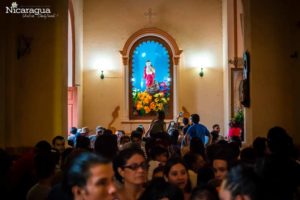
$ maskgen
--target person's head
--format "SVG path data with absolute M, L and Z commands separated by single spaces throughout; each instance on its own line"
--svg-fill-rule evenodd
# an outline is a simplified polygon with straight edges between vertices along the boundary
M 75 127 L 71 127 L 70 132 L 70 134 L 75 135 L 77 132 L 77 128 Z
M 211 133 L 212 139 L 212 143 L 216 143 L 217 142 L 219 137 L 219 133 L 217 131 L 213 130 Z
M 67 184 L 69 192 L 71 192 L 75 200 L 80 199 L 92 200 L 101 199 L 113 199 L 116 191 L 116 188 L 114 184 L 114 173 L 112 167 L 112 165 L 110 161 L 102 157 L 96 155 L 92 153 L 83 153 L 74 160 L 67 173 Z
M 104 127 L 98 126 L 96 128 L 96 134 L 98 135 L 102 135 L 106 129 Z
M 167 161 L 167 162 L 164 169 L 164 175 L 166 179 L 169 183 L 173 184 L 180 188 L 180 189 L 184 191 L 187 189 L 189 182 L 188 169 L 183 161 L 179 158 L 172 158 Z
M 193 189 L 190 199 L 191 200 L 219 200 L 217 189 L 209 185 L 202 185 L 204 186 L 199 186 Z
M 151 61 L 149 60 L 146 61 L 146 66 L 149 67 L 151 66 Z
M 287 134 L 286 130 L 281 127 L 273 127 L 268 131 L 267 138 L 268 146 L 272 154 L 289 155 L 290 155 L 293 150 L 293 141 L 291 137 Z
M 111 160 L 115 157 L 118 151 L 117 136 L 110 133 L 107 133 L 106 134 L 107 130 L 103 133 L 105 134 L 100 135 L 97 137 L 95 142 L 94 149 L 95 153 L 104 157 Z
M 152 159 L 160 162 L 161 163 L 165 164 L 167 161 L 169 157 L 168 152 L 168 150 L 167 149 L 160 146 L 155 146 L 151 147 L 150 151 L 150 155 Z
M 232 166 L 236 163 L 236 159 L 235 157 L 236 155 L 234 149 L 230 144 L 226 143 L 227 144 L 215 144 L 210 146 L 207 150 L 207 154 L 211 163 L 212 163 L 213 168 L 215 177 L 215 179 L 219 180 L 223 180 L 226 175 Z
M 121 137 L 120 140 L 120 145 L 123 145 L 130 142 L 130 137 L 125 135 Z
M 165 112 L 163 111 L 159 111 L 158 110 L 157 115 L 158 120 L 164 120 L 165 118 Z
M 39 153 L 50 152 L 51 150 L 51 146 L 49 142 L 44 140 L 40 140 L 42 141 L 37 142 L 34 147 L 34 151 L 36 154 Z
M 136 129 L 136 131 L 138 131 L 143 135 L 145 133 L 145 129 L 144 129 L 143 125 L 139 125 Z
M 148 185 L 145 190 L 140 197 L 139 200 L 183 200 L 184 198 L 184 196 L 182 192 L 179 188 L 172 184 L 167 182 L 162 178 L 153 178 Z
M 63 136 L 57 136 L 53 138 L 52 143 L 53 147 L 58 150 L 60 154 L 64 152 L 65 148 L 65 140 Z
M 191 122 L 195 124 L 198 124 L 200 121 L 200 116 L 197 114 L 192 114 L 190 117 Z
M 267 138 L 263 137 L 256 137 L 252 144 L 254 150 L 257 157 L 261 157 L 265 156 L 268 152 L 267 147 Z
M 77 137 L 76 142 L 76 148 L 80 148 L 89 150 L 90 148 L 90 139 L 88 137 L 80 135 L 80 136 Z
M 182 121 L 185 126 L 189 124 L 189 119 L 185 117 L 182 119 Z
M 255 173 L 252 168 L 246 167 L 239 165 L 240 166 L 233 167 L 228 174 L 224 180 L 221 185 L 221 188 L 219 194 L 221 200 L 240 200 L 244 199 L 249 200 L 257 200 L 261 198 L 260 188 L 260 182 L 258 177 Z
M 88 136 L 89 135 L 89 131 L 90 131 L 88 127 L 83 127 L 80 132 L 81 135 L 84 136 Z
M 214 124 L 212 128 L 213 128 L 213 131 L 216 131 L 218 134 L 220 132 L 220 128 L 219 124 Z
M 142 185 L 146 182 L 148 165 L 145 158 L 144 153 L 141 149 L 135 148 L 128 148 L 119 152 L 114 161 L 114 167 L 115 175 L 118 181 L 125 184 L 134 185 Z
M 184 160 L 186 164 L 189 169 L 195 171 L 193 172 L 197 173 L 199 169 L 204 167 L 206 163 L 206 162 L 203 156 L 202 155 L 190 152 L 188 152 L 188 153 L 184 155 L 183 160 Z
M 58 160 L 57 158 L 59 155 L 53 152 L 46 152 L 42 153 L 39 153 L 35 156 L 34 161 L 34 165 L 37 178 L 40 180 L 46 179 L 52 176 L 53 178 L 54 176 L 55 168 Z
M 142 141 L 142 134 L 138 131 L 132 131 L 131 136 L 132 137 L 130 137 L 132 142 L 140 145 Z
M 213 167 L 215 179 L 219 180 L 223 180 L 227 174 L 228 172 L 228 164 L 226 159 L 221 158 L 217 158 L 215 159 L 214 159 L 212 163 L 213 165 Z

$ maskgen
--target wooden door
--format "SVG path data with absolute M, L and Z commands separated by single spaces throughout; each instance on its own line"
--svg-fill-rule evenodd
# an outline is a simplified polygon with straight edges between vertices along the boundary
M 78 125 L 78 121 L 77 104 L 77 88 L 75 87 L 68 87 L 68 135 L 71 128 L 72 127 L 77 127 Z

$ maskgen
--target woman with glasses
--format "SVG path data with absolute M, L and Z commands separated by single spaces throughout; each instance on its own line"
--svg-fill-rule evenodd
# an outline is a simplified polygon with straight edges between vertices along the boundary
M 121 184 L 121 185 L 117 192 L 118 196 L 120 200 L 137 200 L 144 190 L 144 185 L 147 180 L 147 174 L 148 164 L 144 156 L 144 152 L 140 149 L 136 148 L 128 148 L 119 152 L 117 156 L 114 161 L 114 167 L 115 175 L 117 179 Z
M 182 191 L 184 195 L 184 199 L 189 199 L 191 190 L 191 184 L 189 179 L 188 170 L 188 169 L 184 162 L 179 158 L 170 158 L 164 167 L 164 175 L 167 181 L 172 184 L 177 186 Z

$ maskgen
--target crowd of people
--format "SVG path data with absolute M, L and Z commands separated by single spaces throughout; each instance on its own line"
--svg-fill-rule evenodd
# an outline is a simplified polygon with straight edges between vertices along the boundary
M 0 150 L 1 175 L 0 180 L 1 195 L 4 199 L 51 200 L 92 199 L 137 200 L 261 200 L 265 199 L 286 200 L 292 200 L 299 199 L 300 179 L 300 168 L 297 149 L 288 133 L 282 127 L 274 127 L 269 130 L 265 137 L 256 137 L 251 146 L 242 148 L 238 137 L 237 130 L 232 130 L 226 139 L 220 133 L 220 125 L 214 124 L 211 131 L 204 125 L 200 123 L 200 116 L 194 113 L 188 118 L 182 118 L 182 124 L 177 121 L 170 122 L 167 129 L 164 112 L 158 112 L 157 119 L 153 120 L 147 130 L 141 125 L 129 134 L 119 129 L 116 133 L 99 125 L 94 134 L 86 127 L 79 129 L 73 126 L 67 139 L 62 136 L 55 136 L 51 142 L 42 140 L 38 142 L 32 150 L 18 157 L 13 157 L 4 150 Z

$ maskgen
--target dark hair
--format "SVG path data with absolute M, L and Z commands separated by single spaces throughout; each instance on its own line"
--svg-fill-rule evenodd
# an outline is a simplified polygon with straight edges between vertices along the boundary
M 108 132 L 107 134 L 105 130 L 104 134 L 100 135 L 97 137 L 95 142 L 94 149 L 95 153 L 104 157 L 111 160 L 115 157 L 118 151 L 117 136 L 109 133 Z
M 292 153 L 293 149 L 293 141 L 291 137 L 287 134 L 286 130 L 281 127 L 272 127 L 268 132 L 267 138 L 268 140 L 268 145 L 272 153 L 284 155 L 289 155 Z
M 211 133 L 212 137 L 212 143 L 214 143 L 218 140 L 219 134 L 217 131 L 213 130 Z
M 50 177 L 53 173 L 54 175 L 55 167 L 56 165 L 58 160 L 59 154 L 58 152 L 54 153 L 55 152 L 42 152 L 44 153 L 39 153 L 35 156 L 34 161 L 34 165 L 37 177 L 40 181 L 40 179 L 44 179 Z
M 223 182 L 223 187 L 231 192 L 231 195 L 233 199 L 238 195 L 247 195 L 252 200 L 256 200 L 261 196 L 260 189 L 261 188 L 259 183 L 261 183 L 258 176 L 254 171 L 253 168 L 247 167 L 240 165 L 239 165 L 232 168 L 227 175 L 227 176 Z
M 88 137 L 80 135 L 80 137 L 79 135 L 76 139 L 76 148 L 78 148 L 89 149 L 90 147 L 90 139 Z
M 219 124 L 214 124 L 212 127 L 213 129 L 217 127 L 221 127 L 220 126 Z
M 176 158 L 178 157 L 169 159 L 164 167 L 164 175 L 167 177 L 172 167 L 177 164 L 182 164 L 185 168 L 187 172 L 188 170 L 188 168 L 184 162 L 181 158 Z
M 169 159 L 164 167 L 164 176 L 167 177 L 168 177 L 170 171 L 173 166 L 177 164 L 181 164 L 183 165 L 185 169 L 187 174 L 188 174 L 188 168 L 185 163 L 181 158 L 175 157 L 170 159 Z M 188 180 L 185 190 L 186 191 L 190 191 L 191 189 L 191 183 L 189 179 Z
M 165 112 L 163 111 L 158 111 L 157 114 L 158 120 L 162 120 L 162 122 L 165 118 Z
M 199 123 L 200 119 L 200 116 L 197 114 L 192 114 L 191 117 L 192 122 L 196 124 Z
M 252 144 L 254 150 L 257 157 L 261 157 L 265 156 L 265 152 L 267 145 L 267 138 L 263 137 L 256 137 Z
M 190 199 L 191 200 L 197 200 L 201 199 L 210 200 L 219 200 L 218 193 L 215 187 L 213 187 L 209 185 L 202 185 L 204 186 L 199 186 L 193 189 Z
M 113 167 L 115 174 L 116 179 L 122 183 L 123 183 L 123 177 L 119 174 L 118 169 L 119 168 L 123 168 L 126 164 L 129 159 L 134 155 L 136 154 L 140 155 L 145 158 L 144 152 L 141 149 L 132 147 L 130 148 L 128 148 L 121 151 L 119 153 L 115 158 L 113 162 Z
M 179 188 L 174 185 L 167 182 L 162 178 L 154 178 L 149 184 L 146 188 L 145 190 L 140 197 L 139 200 L 156 200 L 164 198 L 166 198 L 169 200 L 184 200 L 184 196 L 182 192 Z
M 138 126 L 136 129 L 136 131 L 141 132 L 139 133 L 143 134 L 145 130 L 144 129 L 142 126 Z
M 65 140 L 63 136 L 55 136 L 52 140 L 52 145 L 55 145 L 57 139 L 58 140 Z
M 132 141 L 133 138 L 137 138 L 142 139 L 142 133 L 136 130 L 134 132 L 133 130 L 130 137 Z
M 44 140 L 41 141 L 38 142 L 38 144 L 37 142 L 34 148 L 35 153 L 48 152 L 52 151 L 51 150 L 51 146 L 50 143 Z
M 101 164 L 109 164 L 110 162 L 109 160 L 97 155 L 93 153 L 82 153 L 76 158 L 75 158 L 70 167 L 67 173 L 67 188 L 70 195 L 71 193 L 72 187 L 75 186 L 84 187 L 86 184 L 91 174 L 90 173 L 90 168 L 96 165 Z
M 183 124 L 185 125 L 189 124 L 189 119 L 185 117 L 182 119 Z
M 70 132 L 71 134 L 75 135 L 77 132 L 77 128 L 75 127 L 71 127 Z
M 199 155 L 191 152 L 189 152 L 187 153 L 183 156 L 183 159 L 185 163 L 188 168 L 188 169 L 193 170 L 193 165 L 196 163 L 197 159 L 197 155 Z
M 166 153 L 168 157 L 168 151 L 167 149 L 160 146 L 156 146 L 158 145 L 154 146 L 150 148 L 150 155 L 151 159 L 156 160 L 154 159 L 158 156 Z

